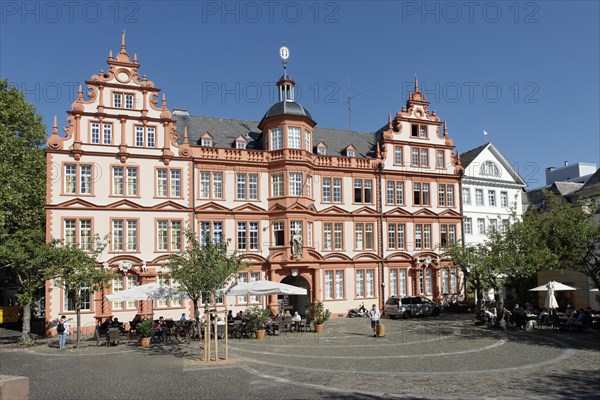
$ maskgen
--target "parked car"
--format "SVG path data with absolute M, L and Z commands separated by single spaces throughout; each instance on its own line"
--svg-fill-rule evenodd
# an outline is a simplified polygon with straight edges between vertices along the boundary
M 408 318 L 414 316 L 426 316 L 430 315 L 434 316 L 438 316 L 442 310 L 442 306 L 423 296 L 414 296 L 402 297 L 392 296 L 385 302 L 384 313 L 391 318 L 399 318 L 397 317 Z

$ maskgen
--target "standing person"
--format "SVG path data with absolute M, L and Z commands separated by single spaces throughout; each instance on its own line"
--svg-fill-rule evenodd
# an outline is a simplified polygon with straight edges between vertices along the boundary
M 59 350 L 62 350 L 66 348 L 66 343 L 67 337 L 69 334 L 69 325 L 67 320 L 65 316 L 64 315 L 59 319 L 56 330 L 59 337 Z
M 373 330 L 374 334 L 373 336 L 375 337 L 377 336 L 376 331 L 376 326 L 379 322 L 380 316 L 380 312 L 377 307 L 375 303 L 374 305 L 373 303 L 372 308 L 369 312 L 369 316 L 371 321 L 371 326 Z

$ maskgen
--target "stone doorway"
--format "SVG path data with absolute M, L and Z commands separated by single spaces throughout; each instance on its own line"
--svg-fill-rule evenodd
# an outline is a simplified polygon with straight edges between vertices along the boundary
M 296 310 L 301 316 L 305 317 L 308 311 L 309 301 L 309 294 L 305 295 L 278 295 L 279 312 L 283 313 L 287 310 L 293 315 Z M 304 278 L 299 275 L 293 276 L 294 275 L 289 275 L 280 282 L 282 283 L 307 289 L 307 293 L 310 293 L 309 283 Z

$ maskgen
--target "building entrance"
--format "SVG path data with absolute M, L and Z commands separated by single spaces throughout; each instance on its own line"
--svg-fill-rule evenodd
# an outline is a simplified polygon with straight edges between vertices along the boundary
M 279 309 L 280 313 L 288 311 L 293 315 L 296 310 L 301 316 L 305 317 L 308 311 L 309 301 L 309 294 L 305 295 L 279 295 L 278 298 Z M 290 285 L 307 289 L 307 293 L 309 293 L 309 286 L 307 281 L 302 276 L 297 276 L 289 275 L 282 280 L 281 283 L 288 284 Z

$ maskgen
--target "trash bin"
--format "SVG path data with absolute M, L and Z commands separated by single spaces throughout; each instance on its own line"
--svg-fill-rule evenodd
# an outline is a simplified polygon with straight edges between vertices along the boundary
M 376 336 L 379 337 L 384 337 L 385 335 L 385 325 L 381 324 L 377 324 L 376 327 Z

